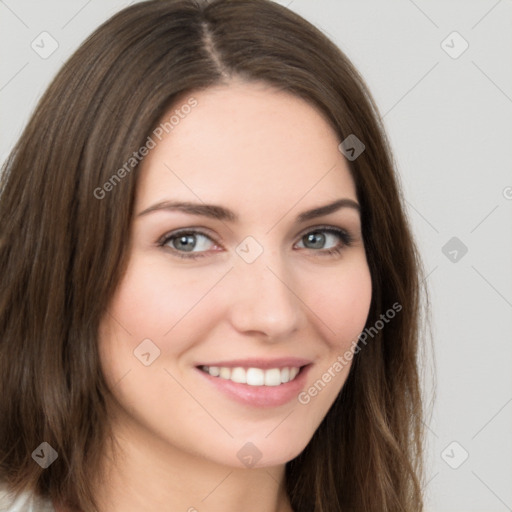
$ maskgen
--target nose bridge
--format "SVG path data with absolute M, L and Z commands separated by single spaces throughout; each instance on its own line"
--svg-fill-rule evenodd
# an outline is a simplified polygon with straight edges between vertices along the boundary
M 300 302 L 291 290 L 293 290 L 293 279 L 279 250 L 272 250 L 265 249 L 253 260 L 249 263 L 242 255 L 236 260 L 233 278 L 237 289 L 231 304 L 231 319 L 235 327 L 241 331 L 258 331 L 265 334 L 270 338 L 277 338 L 285 336 L 297 328 L 300 316 Z M 254 251 L 254 246 L 249 249 Z

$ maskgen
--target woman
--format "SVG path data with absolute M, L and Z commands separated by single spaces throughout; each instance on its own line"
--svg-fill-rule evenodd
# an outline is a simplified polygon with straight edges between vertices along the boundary
M 107 21 L 78 49 L 51 84 L 5 166 L 1 193 L 0 422 L 0 480 L 4 482 L 5 499 L 56 511 L 245 510 L 280 512 L 422 510 L 422 412 L 418 370 L 419 263 L 405 216 L 387 142 L 372 97 L 352 64 L 320 31 L 294 13 L 268 0 L 153 1 L 134 4 Z

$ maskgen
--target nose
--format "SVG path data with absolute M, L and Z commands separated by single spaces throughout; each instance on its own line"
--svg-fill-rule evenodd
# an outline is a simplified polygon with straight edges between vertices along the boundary
M 249 264 L 243 261 L 238 261 L 232 272 L 231 281 L 229 312 L 230 320 L 234 328 L 242 333 L 262 336 L 268 341 L 278 341 L 284 339 L 298 329 L 302 320 L 301 309 L 301 301 L 294 292 L 294 281 L 290 271 L 278 258 L 264 257 L 265 253 L 254 262 Z

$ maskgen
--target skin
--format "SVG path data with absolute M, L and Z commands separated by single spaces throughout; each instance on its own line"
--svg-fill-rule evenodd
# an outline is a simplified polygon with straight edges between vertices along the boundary
M 327 413 L 349 374 L 350 362 L 305 406 L 294 399 L 282 406 L 265 408 L 239 404 L 213 387 L 194 369 L 198 363 L 251 357 L 274 358 L 291 356 L 307 358 L 313 362 L 304 389 L 309 388 L 352 344 L 364 327 L 371 301 L 371 279 L 365 255 L 358 210 L 348 207 L 299 224 L 295 220 L 299 213 L 346 197 L 357 202 L 355 186 L 346 161 L 338 149 L 339 139 L 321 113 L 301 99 L 263 84 L 235 81 L 191 94 L 172 107 L 171 112 L 192 95 L 199 104 L 145 157 L 141 165 L 127 269 L 101 325 L 99 343 L 102 367 L 112 392 L 112 422 L 120 453 L 105 456 L 105 477 L 95 491 L 103 512 L 160 510 L 212 512 L 266 511 L 287 512 L 292 510 L 284 490 L 284 464 L 300 454 Z M 137 215 L 158 202 L 170 199 L 220 205 L 234 211 L 241 219 L 236 223 L 175 211 L 162 210 Z M 194 260 L 177 257 L 181 245 L 158 246 L 158 240 L 174 230 L 200 227 L 212 240 L 198 234 L 196 250 L 205 256 Z M 328 233 L 321 249 L 309 246 L 303 236 L 322 224 L 347 230 L 353 238 L 351 245 Z M 261 245 L 263 253 L 250 265 L 236 253 L 236 247 L 249 235 Z M 143 339 L 151 339 L 161 354 L 147 367 L 133 355 Z M 255 466 L 247 469 L 236 454 L 247 442 L 255 444 L 262 456 Z M 342 245 L 340 254 L 326 255 L 324 249 Z

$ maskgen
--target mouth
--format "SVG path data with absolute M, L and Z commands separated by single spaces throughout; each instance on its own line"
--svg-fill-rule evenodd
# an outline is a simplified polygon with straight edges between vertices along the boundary
M 246 384 L 250 386 L 262 386 L 273 387 L 288 383 L 294 380 L 305 366 L 297 367 L 293 367 L 274 368 L 266 369 L 254 367 L 245 368 L 240 366 L 234 368 L 223 366 L 198 366 L 199 369 L 213 377 L 226 380 L 240 384 Z
M 307 374 L 313 363 L 294 366 L 279 366 L 262 368 L 257 366 L 237 366 L 203 365 L 196 366 L 197 371 L 201 378 L 205 379 L 208 384 L 225 396 L 239 403 L 253 407 L 275 407 L 286 404 L 297 398 L 306 385 Z

